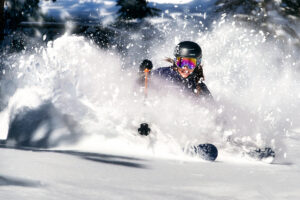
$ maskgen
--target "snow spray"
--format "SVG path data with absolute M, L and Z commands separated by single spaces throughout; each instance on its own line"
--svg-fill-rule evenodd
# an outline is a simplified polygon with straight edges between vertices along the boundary
M 165 66 L 164 57 L 173 57 L 173 49 L 178 42 L 189 39 L 196 42 L 203 48 L 203 59 L 206 82 L 216 102 L 216 106 L 212 108 L 203 104 L 197 104 L 181 92 L 157 81 L 149 90 L 151 94 L 148 107 L 148 117 L 151 122 L 151 134 L 155 135 L 156 141 L 149 146 L 149 140 L 138 136 L 137 129 L 143 117 L 140 111 L 143 105 L 143 92 L 136 84 L 136 74 L 138 69 L 122 67 L 122 54 L 113 49 L 104 50 L 82 37 L 71 35 L 65 35 L 43 46 L 12 55 L 7 60 L 9 67 L 2 76 L 1 85 L 1 111 L 0 115 L 1 139 L 6 139 L 9 134 L 24 136 L 30 132 L 29 142 L 38 147 L 41 138 L 47 138 L 48 147 L 63 149 L 121 154 L 146 155 L 161 157 L 183 157 L 182 146 L 194 142 L 203 143 L 210 142 L 219 145 L 221 150 L 230 151 L 232 144 L 250 146 L 269 146 L 279 153 L 279 159 L 285 156 L 286 149 L 285 140 L 294 128 L 299 126 L 300 110 L 299 71 L 300 63 L 294 56 L 298 52 L 294 46 L 287 44 L 285 48 L 276 39 L 269 39 L 266 34 L 246 26 L 237 26 L 233 20 L 222 19 L 213 23 L 210 28 L 192 26 L 188 23 L 195 23 L 178 19 L 168 22 L 152 24 L 160 31 L 161 35 L 147 44 L 149 48 L 147 54 L 154 63 L 154 68 Z M 14 119 L 29 119 L 30 117 L 38 122 L 28 128 L 11 129 Z M 127 50 L 129 55 L 137 54 L 142 60 L 144 52 L 135 52 L 135 45 L 146 45 L 138 41 Z M 140 33 L 134 33 L 136 37 Z

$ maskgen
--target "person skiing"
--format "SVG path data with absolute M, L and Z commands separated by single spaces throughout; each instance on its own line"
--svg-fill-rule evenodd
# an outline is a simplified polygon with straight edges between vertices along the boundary
M 145 83 L 145 95 L 147 98 L 147 84 L 149 76 L 155 76 L 161 78 L 166 81 L 179 86 L 183 91 L 187 91 L 196 96 L 196 97 L 200 96 L 206 99 L 213 100 L 213 98 L 209 90 L 203 81 L 204 81 L 203 67 L 201 66 L 202 52 L 201 47 L 197 43 L 190 41 L 183 41 L 176 45 L 174 52 L 175 59 L 168 58 L 165 60 L 173 65 L 166 67 L 161 67 L 152 71 L 153 66 L 151 61 L 146 59 L 141 62 L 139 71 L 141 80 L 139 79 L 140 84 Z M 218 157 L 218 152 L 217 147 L 212 144 L 205 143 L 205 144 L 192 145 L 191 147 L 187 149 L 187 152 L 195 153 L 205 160 L 213 161 Z M 148 123 L 143 122 L 138 129 L 139 134 L 145 136 L 149 135 L 151 130 Z
M 183 89 L 191 91 L 194 95 L 207 98 L 211 100 L 213 99 L 211 94 L 209 90 L 203 81 L 204 79 L 203 68 L 201 64 L 202 56 L 202 52 L 201 48 L 197 43 L 190 41 L 183 41 L 176 45 L 174 52 L 175 59 L 167 58 L 166 61 L 171 63 L 172 65 L 168 67 L 161 67 L 152 71 L 151 74 L 152 75 L 160 77 L 168 81 L 181 85 Z M 150 72 L 153 66 L 151 60 L 143 60 L 140 66 L 140 72 L 146 72 L 144 71 Z
M 205 76 L 204 78 L 203 67 L 201 64 L 202 58 L 202 52 L 201 48 L 197 43 L 190 41 L 183 41 L 176 45 L 174 52 L 175 59 L 168 58 L 165 60 L 173 64 L 168 67 L 161 67 L 152 71 L 153 66 L 151 61 L 146 59 L 140 64 L 141 81 L 147 82 L 149 75 L 152 75 L 160 77 L 167 81 L 180 85 L 182 89 L 192 92 L 196 96 L 204 97 L 205 99 L 212 100 L 214 106 L 215 104 L 212 95 L 207 87 L 204 82 Z M 218 150 L 216 146 L 212 144 L 207 143 L 203 144 L 191 146 L 190 151 L 195 153 L 201 157 L 206 160 L 214 161 L 218 155 Z M 246 154 L 255 159 L 260 160 L 268 159 L 273 160 L 275 157 L 275 152 L 269 147 L 261 148 L 257 147 L 256 149 L 250 149 Z M 151 130 L 147 123 L 142 123 L 138 131 L 142 135 L 148 135 Z M 216 118 L 216 123 L 227 123 L 221 119 Z M 233 140 L 232 144 L 236 145 Z M 147 83 L 145 86 L 147 89 Z M 228 142 L 232 142 L 229 139 Z

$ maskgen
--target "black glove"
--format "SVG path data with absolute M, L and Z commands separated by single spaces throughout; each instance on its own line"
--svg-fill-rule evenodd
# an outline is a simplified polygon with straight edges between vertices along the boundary
M 139 70 L 140 72 L 144 72 L 145 69 L 148 69 L 150 72 L 153 67 L 153 65 L 151 61 L 147 59 L 144 59 L 140 65 Z

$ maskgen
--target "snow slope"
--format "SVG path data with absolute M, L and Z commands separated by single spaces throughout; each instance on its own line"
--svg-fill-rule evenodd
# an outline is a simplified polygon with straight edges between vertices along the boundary
M 274 165 L 249 162 L 239 163 L 219 161 L 214 163 L 197 161 L 193 162 L 147 158 L 125 157 L 116 155 L 61 151 L 62 152 L 17 150 L 1 148 L 0 154 L 1 158 L 0 191 L 0 199 L 46 199 L 110 199 L 194 199 L 217 200 L 232 199 L 249 200 L 253 199 L 296 200 L 300 198 L 299 186 L 300 182 L 299 165 L 293 164 Z

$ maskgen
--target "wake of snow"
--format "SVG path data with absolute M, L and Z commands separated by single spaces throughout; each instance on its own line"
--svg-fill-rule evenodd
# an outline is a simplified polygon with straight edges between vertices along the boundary
M 169 65 L 162 60 L 172 56 L 174 45 L 183 40 L 193 40 L 201 45 L 203 52 L 203 59 L 206 82 L 214 97 L 217 105 L 210 105 L 203 102 L 198 102 L 155 78 L 151 79 L 148 99 L 144 99 L 143 87 L 137 85 L 137 68 L 123 66 L 121 55 L 114 49 L 104 50 L 82 37 L 67 34 L 43 47 L 33 49 L 14 56 L 8 60 L 11 67 L 6 74 L 7 78 L 1 81 L 2 93 L 6 95 L 7 105 L 0 114 L 1 132 L 1 140 L 6 138 L 13 119 L 31 110 L 37 110 L 46 105 L 51 105 L 48 113 L 49 117 L 34 129 L 30 139 L 33 143 L 48 135 L 47 145 L 59 149 L 68 149 L 115 154 L 137 155 L 181 159 L 190 159 L 183 153 L 182 148 L 194 144 L 210 142 L 216 144 L 220 151 L 220 159 L 226 159 L 226 155 L 245 147 L 272 147 L 277 153 L 277 162 L 289 160 L 285 140 L 293 129 L 299 127 L 298 121 L 300 110 L 299 74 L 296 70 L 300 63 L 291 56 L 296 50 L 291 46 L 291 54 L 275 39 L 270 41 L 264 33 L 236 25 L 232 20 L 221 19 L 212 26 L 211 30 L 199 29 L 203 25 L 193 26 L 194 22 L 178 21 L 154 25 L 165 34 L 163 39 L 159 38 L 148 43 L 150 53 L 136 52 L 134 46 L 145 45 L 136 32 L 136 43 L 129 48 L 130 55 L 137 55 L 140 62 L 146 57 L 153 61 L 155 68 Z M 150 137 L 138 136 L 137 129 L 142 122 L 148 122 L 152 130 Z M 37 119 L 41 116 L 30 116 Z M 18 134 L 29 134 L 24 131 Z M 72 141 L 73 137 L 80 137 Z M 3 87 L 9 84 L 14 86 Z

